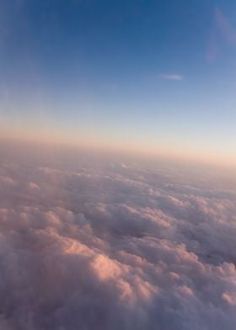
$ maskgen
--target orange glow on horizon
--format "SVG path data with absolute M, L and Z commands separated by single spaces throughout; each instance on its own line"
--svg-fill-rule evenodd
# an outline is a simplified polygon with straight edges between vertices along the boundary
M 46 145 L 57 145 L 95 150 L 105 152 L 115 152 L 129 154 L 132 156 L 137 155 L 147 158 L 149 157 L 154 158 L 158 157 L 168 160 L 174 160 L 195 163 L 209 164 L 236 168 L 236 155 L 209 150 L 200 150 L 190 144 L 183 145 L 170 143 L 155 143 L 143 142 L 124 139 L 123 140 L 112 138 L 109 139 L 98 134 L 94 134 L 93 136 L 78 133 L 65 134 L 64 132 L 54 129 L 42 127 L 35 128 L 33 125 L 26 125 L 22 127 L 11 125 L 11 129 L 5 125 L 1 128 L 0 139 L 3 140 L 9 140 L 21 142 L 29 142 Z

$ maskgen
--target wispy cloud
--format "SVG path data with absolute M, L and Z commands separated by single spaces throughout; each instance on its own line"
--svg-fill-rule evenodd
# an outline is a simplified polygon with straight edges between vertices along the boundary
M 178 74 L 162 74 L 161 73 L 160 78 L 166 80 L 178 81 L 182 81 L 184 78 L 182 75 Z
M 215 8 L 214 12 L 213 21 L 210 32 L 209 36 L 209 40 L 206 54 L 206 58 L 208 62 L 214 62 L 221 55 L 224 50 L 225 45 L 236 46 L 236 30 L 232 23 L 229 19 L 222 11 L 220 8 Z

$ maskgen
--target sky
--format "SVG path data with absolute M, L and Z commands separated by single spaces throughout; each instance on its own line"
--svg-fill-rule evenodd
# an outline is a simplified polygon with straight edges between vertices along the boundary
M 195 156 L 201 158 L 217 158 L 229 163 L 236 162 L 236 113 L 235 109 L 236 67 L 236 2 L 232 0 L 171 0 L 167 1 L 121 0 L 117 1 L 101 0 L 41 0 L 1 0 L 0 7 L 0 117 L 1 136 L 47 140 L 57 140 L 116 149 L 123 149 L 154 153 L 163 152 L 168 154 Z

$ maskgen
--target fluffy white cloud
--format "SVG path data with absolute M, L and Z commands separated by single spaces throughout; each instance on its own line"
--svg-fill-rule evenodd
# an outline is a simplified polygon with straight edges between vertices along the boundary
M 1 164 L 0 173 L 0 328 L 4 330 L 54 330 L 94 329 L 187 330 L 234 330 L 236 326 L 235 306 L 236 302 L 236 212 L 235 193 L 231 190 L 211 188 L 208 182 L 204 185 L 170 170 L 152 169 L 133 164 L 86 161 L 62 164 L 56 158 L 53 163 L 38 160 L 30 164 L 28 160 Z

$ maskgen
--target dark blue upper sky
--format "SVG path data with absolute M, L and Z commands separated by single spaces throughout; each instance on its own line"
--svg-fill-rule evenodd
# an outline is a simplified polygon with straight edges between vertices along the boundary
M 204 60 L 204 51 L 207 41 L 207 37 L 214 19 L 214 5 L 212 1 L 201 0 L 183 1 L 142 1 L 138 0 L 134 1 L 121 0 L 117 1 L 79 1 L 68 1 L 56 0 L 54 1 L 11 1 L 1 6 L 5 8 L 6 16 L 3 23 L 5 31 L 4 59 L 18 68 L 29 67 L 29 59 L 46 75 L 51 78 L 67 75 L 76 76 L 79 72 L 88 79 L 98 75 L 100 81 L 101 74 L 106 79 L 121 79 L 125 77 L 134 75 L 139 77 L 165 69 L 182 70 L 195 63 L 201 65 Z
M 181 144 L 186 138 L 195 143 L 198 139 L 200 148 L 204 144 L 216 150 L 220 143 L 226 148 L 228 139 L 235 139 L 235 108 L 236 0 L 208 0 L 121 0 L 117 1 L 99 0 L 2 0 L 0 6 L 0 50 L 0 81 L 1 111 L 3 119 L 29 117 L 47 116 L 60 130 L 90 130 L 104 136 L 111 134 L 118 140 L 124 136 L 136 140 L 142 138 L 147 142 L 154 143 L 159 140 L 167 144 L 177 140 Z

